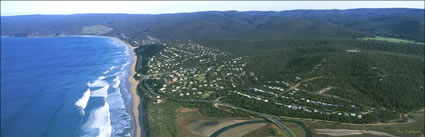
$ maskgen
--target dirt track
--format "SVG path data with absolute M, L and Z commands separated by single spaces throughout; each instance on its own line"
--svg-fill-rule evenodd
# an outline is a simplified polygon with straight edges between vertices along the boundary
M 323 76 L 318 76 L 320 77 L 315 77 L 307 79 L 304 80 L 298 83 L 293 86 L 290 87 L 289 90 L 292 90 L 296 88 L 302 84 L 302 83 L 307 82 L 312 80 L 324 78 Z

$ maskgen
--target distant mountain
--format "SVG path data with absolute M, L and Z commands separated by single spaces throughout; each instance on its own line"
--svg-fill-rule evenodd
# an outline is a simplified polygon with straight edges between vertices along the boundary
M 212 11 L 188 13 L 166 14 L 151 15 L 149 14 L 85 14 L 63 15 L 36 15 L 14 16 L 1 16 L 1 35 L 5 36 L 19 36 L 23 37 L 32 36 L 47 36 L 70 35 L 86 34 L 105 35 L 124 35 L 129 37 L 133 40 L 137 40 L 146 39 L 148 35 L 161 40 L 210 39 L 350 39 L 376 35 L 394 37 L 419 41 L 424 43 L 424 18 L 425 14 L 423 9 L 361 9 L 339 10 L 297 10 L 274 12 L 252 11 L 247 12 L 229 11 Z

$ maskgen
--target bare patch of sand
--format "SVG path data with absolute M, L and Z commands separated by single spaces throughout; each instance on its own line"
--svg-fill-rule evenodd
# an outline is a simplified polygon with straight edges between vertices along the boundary
M 210 136 L 216 131 L 227 126 L 242 122 L 244 122 L 247 120 L 198 120 L 191 122 L 188 126 L 192 133 L 194 133 L 200 135 L 204 137 L 208 137 Z
M 328 87 L 323 89 L 322 89 L 317 93 L 320 94 L 324 93 L 330 90 L 331 89 L 337 88 L 335 87 Z
M 200 109 L 196 108 L 179 108 L 178 111 L 184 113 L 197 111 Z
M 94 25 L 92 26 L 88 26 L 82 27 L 84 28 L 80 31 L 84 34 L 93 34 L 97 35 L 104 34 L 113 30 L 114 29 L 103 25 Z
M 324 134 L 332 136 L 350 136 L 354 135 L 369 134 L 379 136 L 398 137 L 387 133 L 377 131 L 365 130 L 358 130 L 340 129 L 315 129 L 317 132 L 317 134 Z
M 267 125 L 267 123 L 259 123 L 255 124 L 249 124 L 241 126 L 235 127 L 225 131 L 218 136 L 219 137 L 241 137 L 253 131 L 261 128 Z

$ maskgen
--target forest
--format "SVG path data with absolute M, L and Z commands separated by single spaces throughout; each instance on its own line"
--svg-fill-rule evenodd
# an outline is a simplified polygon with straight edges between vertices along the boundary
M 236 57 L 242 56 L 248 59 L 247 70 L 254 73 L 261 81 L 267 81 L 282 80 L 295 82 L 295 77 L 300 77 L 305 79 L 317 77 L 322 77 L 324 78 L 305 82 L 308 87 L 301 87 L 302 90 L 309 91 L 313 94 L 322 89 L 329 87 L 334 87 L 325 93 L 333 97 L 337 97 L 375 109 L 377 113 L 370 116 L 376 117 L 381 120 L 390 119 L 399 116 L 398 114 L 420 109 L 424 107 L 424 91 L 423 87 L 424 79 L 424 46 L 419 44 L 395 43 L 378 41 L 356 40 L 298 40 L 293 40 L 199 40 L 197 42 L 204 46 L 216 48 L 230 53 Z M 253 107 L 258 108 L 268 108 L 267 104 L 256 103 L 241 99 L 236 102 L 229 98 L 232 103 Z M 280 111 L 272 109 L 264 109 L 264 112 L 277 113 L 282 113 L 287 111 Z M 347 119 L 337 121 L 365 122 L 369 120 L 366 118 L 361 121 L 354 121 Z M 290 113 L 288 115 L 307 115 L 309 114 Z M 371 121 L 376 118 L 370 118 Z
M 166 14 L 86 14 L 64 15 L 36 15 L 14 16 L 1 16 L 1 36 L 24 37 L 78 35 L 90 35 L 90 33 L 85 33 L 84 28 L 93 28 L 100 26 L 111 30 L 98 35 L 114 36 L 124 35 L 133 41 L 146 39 L 150 36 L 164 41 L 175 40 L 225 39 L 241 39 L 245 40 L 262 39 L 268 40 L 277 39 L 294 39 L 298 38 L 309 39 L 351 39 L 376 36 L 392 37 L 412 40 L 420 42 L 424 42 L 424 16 L 425 14 L 423 9 L 414 9 L 396 8 L 384 9 L 359 9 L 337 10 L 299 10 L 277 11 L 272 12 L 268 11 L 248 11 L 244 12 L 234 11 L 209 11 L 188 13 Z

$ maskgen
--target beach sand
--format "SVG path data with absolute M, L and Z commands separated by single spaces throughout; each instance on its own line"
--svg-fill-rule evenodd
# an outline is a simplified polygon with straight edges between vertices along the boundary
M 137 93 L 137 87 L 138 83 L 134 78 L 133 76 L 136 74 L 135 67 L 137 59 L 137 57 L 134 52 L 135 47 L 132 46 L 123 41 L 118 38 L 114 37 L 109 37 L 115 40 L 119 41 L 123 43 L 130 48 L 132 56 L 132 59 L 133 61 L 130 67 L 130 74 L 128 78 L 128 80 L 130 84 L 130 90 L 129 88 L 132 98 L 132 112 L 134 117 L 135 125 L 135 132 L 133 135 L 133 137 L 140 137 L 141 135 L 141 130 L 139 118 L 139 112 L 138 108 L 140 104 L 140 97 Z

